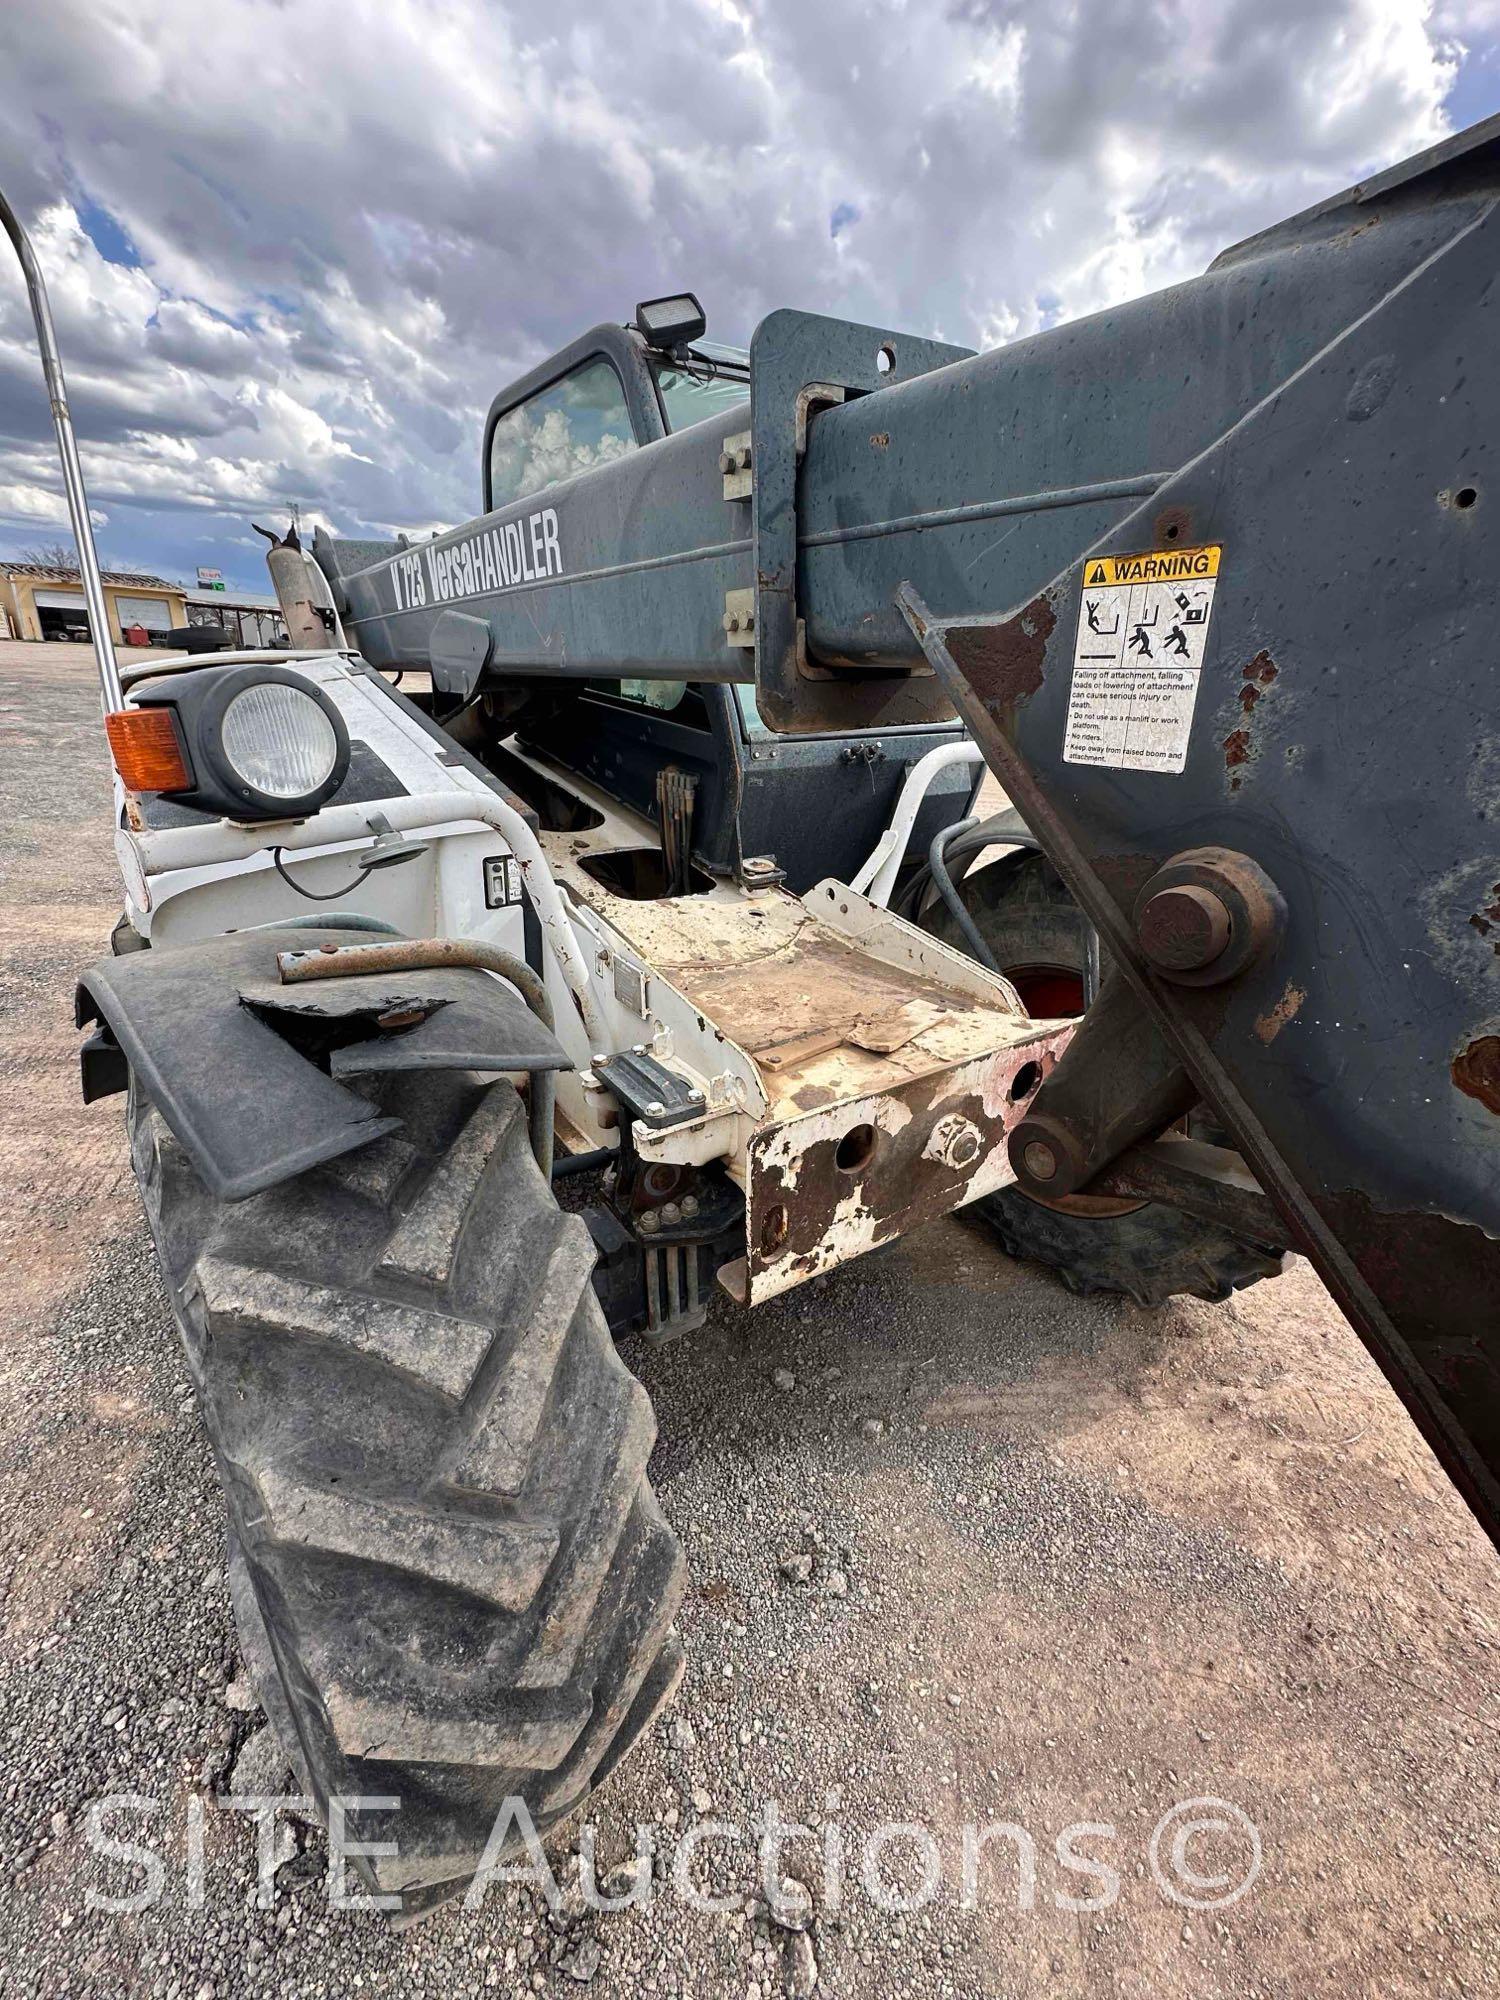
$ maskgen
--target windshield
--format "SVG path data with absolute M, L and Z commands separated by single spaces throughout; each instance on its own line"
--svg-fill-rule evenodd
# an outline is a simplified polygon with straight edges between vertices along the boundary
M 667 362 L 656 362 L 654 370 L 667 428 L 673 433 L 710 418 L 715 418 L 749 399 L 748 351 L 718 343 L 702 342 L 695 344 L 686 367 Z

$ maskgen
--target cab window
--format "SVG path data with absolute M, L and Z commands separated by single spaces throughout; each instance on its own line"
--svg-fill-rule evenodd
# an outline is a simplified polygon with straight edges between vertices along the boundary
M 654 372 L 667 430 L 675 433 L 710 418 L 718 418 L 749 401 L 749 351 L 719 343 L 703 341 L 695 344 L 690 357 L 681 365 L 665 361 L 654 362 Z
M 591 360 L 502 415 L 496 422 L 490 445 L 491 509 L 498 509 L 574 475 L 624 455 L 636 447 L 621 381 L 609 361 Z
M 728 411 L 746 406 L 750 395 L 746 379 L 726 376 L 710 376 L 663 365 L 656 369 L 656 379 L 668 431 L 675 433 L 710 418 L 722 418 Z

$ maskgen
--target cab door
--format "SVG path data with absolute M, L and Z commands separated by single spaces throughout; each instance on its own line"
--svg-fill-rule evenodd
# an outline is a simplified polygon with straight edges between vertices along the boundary
M 621 326 L 600 325 L 501 394 L 493 403 L 486 423 L 482 475 L 484 510 L 486 514 L 663 436 L 666 432 L 649 364 L 638 338 Z

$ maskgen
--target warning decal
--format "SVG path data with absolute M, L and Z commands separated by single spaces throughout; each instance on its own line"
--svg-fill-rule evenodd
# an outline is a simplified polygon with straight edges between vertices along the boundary
M 1215 546 L 1088 559 L 1085 566 L 1063 759 L 1072 763 L 1176 773 L 1184 768 L 1222 549 Z

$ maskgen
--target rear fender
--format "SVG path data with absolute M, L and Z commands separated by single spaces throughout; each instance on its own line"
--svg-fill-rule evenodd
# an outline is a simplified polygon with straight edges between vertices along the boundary
M 388 1116 L 337 1078 L 396 1068 L 453 1068 L 510 1073 L 569 1068 L 567 1053 L 509 986 L 489 974 L 464 968 L 351 978 L 289 988 L 279 984 L 277 952 L 364 940 L 361 931 L 277 927 L 103 959 L 82 975 L 74 1004 L 78 1025 L 101 1024 L 81 1052 L 85 1101 L 124 1089 L 131 1074 L 185 1148 L 209 1191 L 220 1200 L 242 1200 L 398 1129 L 402 1121 Z

